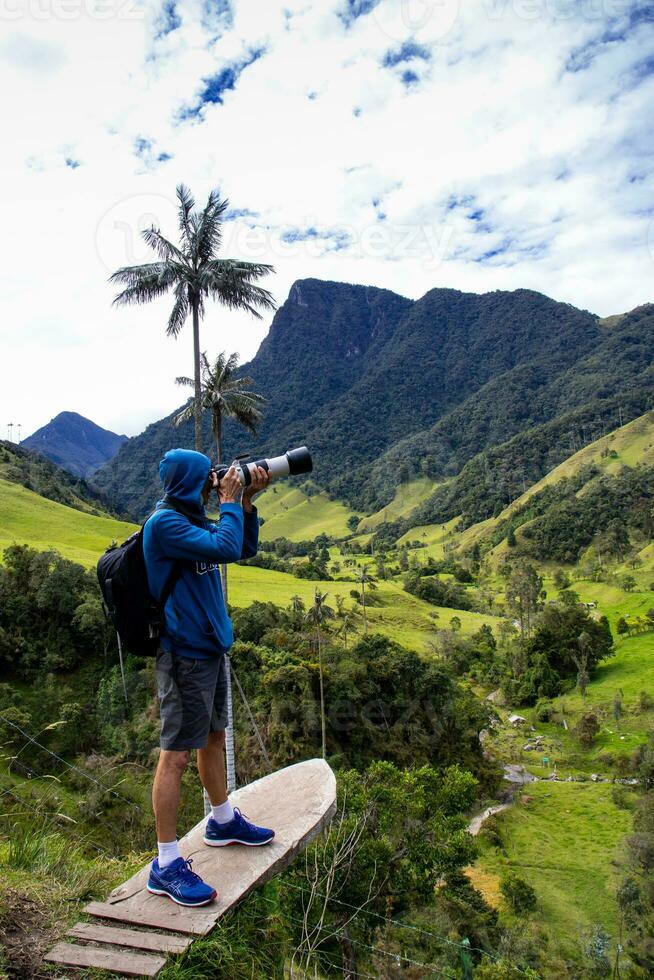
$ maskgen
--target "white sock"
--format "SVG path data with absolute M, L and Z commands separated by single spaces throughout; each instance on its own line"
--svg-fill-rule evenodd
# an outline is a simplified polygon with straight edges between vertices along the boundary
M 163 869 L 173 863 L 177 858 L 181 857 L 177 840 L 170 842 L 158 842 L 158 859 L 159 867 Z
M 220 824 L 230 822 L 234 816 L 234 809 L 229 799 L 227 799 L 223 804 L 211 807 L 212 816 L 215 821 Z

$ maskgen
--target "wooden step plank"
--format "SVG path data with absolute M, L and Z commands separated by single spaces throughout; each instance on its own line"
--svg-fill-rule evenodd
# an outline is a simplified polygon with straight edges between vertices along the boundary
M 155 977 L 165 965 L 166 961 L 164 957 L 133 953 L 117 949 L 106 949 L 90 946 L 83 946 L 60 942 L 44 957 L 46 961 L 69 966 L 98 968 L 129 976 L 140 977 Z
M 238 790 L 230 798 L 253 822 L 276 829 L 276 837 L 272 843 L 263 847 L 208 847 L 203 844 L 204 819 L 179 842 L 183 856 L 193 858 L 193 869 L 217 889 L 218 897 L 212 904 L 195 910 L 175 905 L 169 898 L 148 894 L 146 886 L 150 868 L 149 864 L 121 886 L 115 889 L 105 903 L 91 903 L 83 911 L 97 917 L 196 935 L 208 934 L 220 917 L 254 889 L 288 866 L 331 819 L 336 809 L 336 784 L 333 772 L 323 759 L 313 759 L 277 771 Z
M 205 917 L 206 907 L 193 910 L 196 915 L 192 917 L 186 914 L 187 910 L 167 899 L 162 899 L 160 904 L 149 903 L 140 905 L 136 915 L 133 905 L 113 904 L 98 902 L 93 902 L 86 906 L 83 911 L 96 918 L 180 932 L 190 936 L 206 934 L 213 924 L 213 918 L 208 928 Z
M 71 937 L 92 942 L 106 943 L 154 952 L 173 953 L 181 953 L 191 944 L 192 940 L 182 936 L 133 930 L 106 926 L 95 923 L 79 922 L 66 934 Z

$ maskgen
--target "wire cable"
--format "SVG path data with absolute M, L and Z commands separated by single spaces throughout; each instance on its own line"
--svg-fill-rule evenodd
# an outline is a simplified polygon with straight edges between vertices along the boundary
M 54 752 L 47 748 L 26 732 L 19 726 L 0 714 L 0 720 L 9 725 L 16 730 L 31 743 L 39 747 L 68 768 L 94 783 L 108 793 L 138 810 L 141 813 L 143 809 L 133 801 L 126 798 L 111 788 L 106 786 L 98 780 L 73 764 L 69 763 Z
M 357 913 L 363 913 L 388 924 L 413 931 L 447 945 L 455 947 L 468 952 L 477 952 L 494 961 L 498 958 L 487 950 L 459 941 L 455 941 L 413 925 L 399 920 L 384 916 L 371 910 L 360 907 L 320 892 L 311 892 L 282 878 L 281 882 L 282 886 L 287 886 L 301 892 L 305 895 L 314 895 L 350 909 Z M 513 969 L 520 974 L 525 974 L 524 970 L 512 964 Z
M 432 963 L 426 963 L 412 959 L 399 953 L 394 953 L 376 946 L 372 946 L 354 938 L 348 936 L 348 941 L 376 953 L 417 966 L 428 969 L 438 976 L 446 977 L 448 980 L 452 980 L 452 975 L 448 973 L 444 973 L 440 967 Z M 337 938 L 343 929 L 330 929 L 330 927 L 317 925 L 311 925 L 311 929 L 317 929 L 325 932 L 329 932 L 329 937 Z M 307 923 L 294 917 L 288 916 L 284 913 L 284 917 L 306 928 Z M 273 899 L 263 895 L 264 900 L 276 905 Z M 466 951 L 471 947 L 465 946 Z
M 83 837 L 75 833 L 67 827 L 63 828 L 57 823 L 57 829 L 61 831 L 65 829 L 68 833 L 82 844 L 90 846 L 98 852 L 108 857 L 115 857 L 109 851 L 85 837 Z M 0 796 L 8 795 L 20 803 L 29 808 L 28 812 L 34 814 L 33 801 L 27 801 L 11 790 L 7 790 L 0 791 Z M 44 819 L 56 822 L 56 818 L 53 814 L 43 813 Z M 1 816 L 10 816 L 10 814 Z
M 251 724 L 258 741 L 269 771 L 272 772 L 272 764 L 248 701 L 237 675 L 234 669 L 233 662 L 230 657 L 231 671 L 242 699 Z

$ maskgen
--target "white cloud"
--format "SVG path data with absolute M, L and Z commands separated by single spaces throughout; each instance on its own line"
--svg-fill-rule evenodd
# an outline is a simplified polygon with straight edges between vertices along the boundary
M 0 44 L 0 58 L 20 73 L 35 76 L 49 75 L 57 71 L 65 61 L 65 56 L 61 47 L 56 44 L 36 39 L 28 34 L 15 32 Z
M 382 0 L 378 3 L 312 0 L 179 1 L 91 0 L 0 0 L 6 38 L 0 48 L 0 84 L 2 88 L 4 227 L 0 285 L 1 403 L 7 421 L 22 421 L 25 434 L 65 408 L 82 412 L 104 426 L 133 433 L 180 402 L 173 376 L 190 371 L 190 335 L 171 341 L 164 336 L 167 302 L 141 309 L 113 310 L 107 276 L 118 265 L 146 258 L 137 234 L 151 220 L 175 234 L 174 186 L 184 179 L 200 201 L 217 184 L 244 215 L 227 225 L 225 251 L 276 265 L 271 285 L 280 304 L 294 279 L 309 276 L 381 285 L 416 298 L 435 285 L 476 291 L 530 287 L 605 315 L 651 299 L 652 145 L 645 123 L 654 93 L 651 23 L 644 4 L 630 0 L 465 0 Z M 209 310 L 202 341 L 209 351 L 238 349 L 245 360 L 254 353 L 268 326 L 215 308 Z M 383 68 L 385 57 L 410 41 L 430 56 Z M 208 91 L 211 97 L 192 118 L 181 118 Z M 343 18 L 345 10 L 369 12 Z

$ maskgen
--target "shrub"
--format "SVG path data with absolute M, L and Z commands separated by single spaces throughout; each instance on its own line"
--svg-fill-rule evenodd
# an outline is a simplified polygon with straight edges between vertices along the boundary
M 654 699 L 649 693 L 645 691 L 641 691 L 639 695 L 639 710 L 644 713 L 650 711 L 654 705 Z
M 514 913 L 519 915 L 523 915 L 533 911 L 536 907 L 537 902 L 535 890 L 525 881 L 516 875 L 509 873 L 502 879 L 500 886 L 501 893 Z
M 549 722 L 552 718 L 554 711 L 554 705 L 549 699 L 542 699 L 537 702 L 535 709 L 535 716 L 537 721 L 543 723 Z
M 583 746 L 590 747 L 599 733 L 600 729 L 600 724 L 596 715 L 592 712 L 584 715 L 580 718 L 576 729 L 579 740 Z

